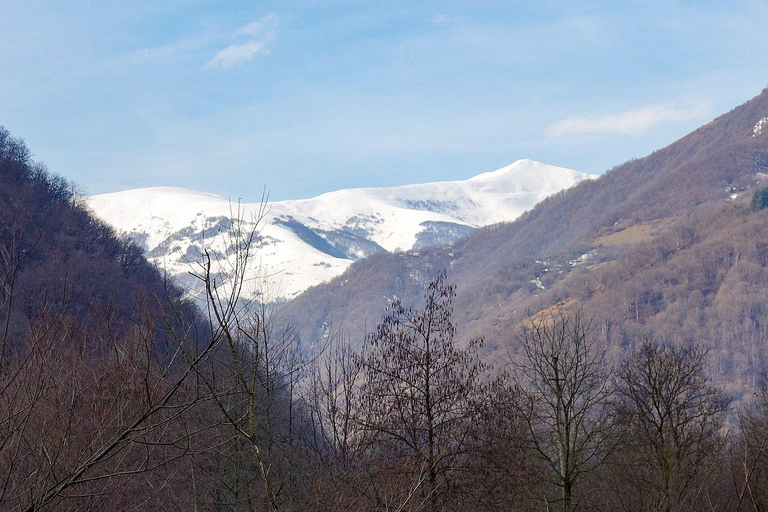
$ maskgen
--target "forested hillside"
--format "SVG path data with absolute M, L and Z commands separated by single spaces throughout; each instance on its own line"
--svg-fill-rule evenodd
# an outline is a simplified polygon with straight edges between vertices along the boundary
M 766 231 L 763 212 L 749 213 L 748 204 L 768 171 L 768 136 L 757 128 L 768 113 L 768 91 L 651 155 L 616 167 L 599 179 L 586 182 L 543 201 L 517 221 L 479 230 L 445 249 L 385 255 L 357 263 L 336 281 L 312 289 L 286 307 L 288 314 L 295 318 L 305 341 L 313 343 L 327 331 L 329 325 L 359 333 L 370 327 L 393 297 L 415 296 L 434 273 L 445 268 L 458 287 L 455 309 L 460 330 L 470 336 L 486 336 L 486 351 L 515 349 L 510 333 L 530 314 L 556 304 L 579 305 L 594 315 L 608 344 L 618 352 L 643 335 L 676 340 L 691 339 L 714 349 L 719 356 L 712 370 L 724 382 L 750 385 L 764 365 L 766 339 L 761 315 L 768 307 L 763 297 Z
M 141 250 L 129 242 L 119 240 L 111 227 L 91 216 L 75 186 L 62 177 L 48 172 L 43 165 L 32 162 L 30 153 L 22 141 L 13 138 L 7 130 L 0 128 L 0 258 L 3 286 L 0 290 L 0 318 L 4 327 L 3 344 L 5 354 L 29 336 L 39 316 L 59 315 L 69 318 L 85 332 L 92 328 L 107 327 L 115 334 L 124 332 L 135 320 L 136 308 L 142 301 L 163 300 L 169 303 L 180 298 L 179 292 L 164 281 L 160 273 L 143 258 Z
M 91 216 L 73 185 L 34 162 L 25 144 L 0 126 L 0 434 L 0 510 L 81 509 L 123 509 L 151 496 L 151 489 L 170 477 L 167 471 L 150 476 L 149 469 L 166 465 L 185 450 L 178 443 L 179 435 L 166 430 L 183 426 L 178 416 L 180 390 L 186 387 L 182 365 L 173 363 L 181 348 L 194 354 L 205 337 L 205 326 L 195 321 L 197 313 L 180 299 L 180 292 L 166 282 L 133 245 L 118 240 L 111 228 Z
M 235 220 L 217 235 L 217 245 L 203 245 L 188 270 L 205 291 L 204 309 L 195 312 L 132 245 L 117 241 L 111 229 L 92 219 L 66 181 L 35 164 L 23 143 L 0 129 L 0 285 L 3 350 L 0 356 L 0 510 L 400 510 L 415 511 L 536 510 L 717 511 L 762 510 L 768 503 L 768 383 L 758 378 L 765 362 L 768 194 L 762 186 L 766 136 L 748 130 L 744 116 L 762 115 L 768 105 L 764 95 L 667 148 L 542 203 L 516 223 L 485 229 L 448 248 L 366 257 L 330 285 L 314 288 L 287 306 L 246 298 L 247 270 L 260 249 L 258 226 Z

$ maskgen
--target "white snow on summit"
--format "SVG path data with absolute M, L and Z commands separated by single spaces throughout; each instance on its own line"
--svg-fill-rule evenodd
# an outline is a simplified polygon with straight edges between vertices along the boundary
M 530 160 L 519 160 L 508 166 L 461 181 L 450 181 L 392 187 L 339 190 L 308 199 L 270 202 L 258 228 L 259 239 L 252 263 L 249 295 L 258 293 L 257 285 L 263 275 L 272 288 L 270 299 L 294 297 L 309 287 L 331 279 L 340 274 L 355 260 L 378 252 L 403 250 L 449 243 L 478 227 L 514 219 L 546 197 L 595 176 Z M 257 203 L 239 205 L 224 197 L 180 188 L 156 187 L 91 196 L 88 200 L 90 207 L 100 217 L 145 249 L 148 259 L 172 276 L 194 296 L 200 293 L 202 284 L 189 273 L 201 259 L 201 249 L 205 247 L 222 256 L 219 263 L 226 265 L 227 233 L 238 208 L 247 225 L 252 226 L 261 206 Z

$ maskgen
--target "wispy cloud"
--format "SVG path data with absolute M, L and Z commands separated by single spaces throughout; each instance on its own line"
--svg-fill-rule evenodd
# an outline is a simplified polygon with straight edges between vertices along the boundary
M 226 68 L 245 63 L 251 60 L 260 54 L 267 53 L 266 45 L 274 39 L 278 20 L 278 15 L 275 13 L 270 13 L 262 18 L 253 22 L 247 24 L 239 29 L 235 33 L 236 36 L 245 36 L 249 38 L 248 42 L 232 44 L 217 52 L 211 60 L 206 64 L 205 68 Z
M 277 26 L 278 16 L 275 12 L 268 14 L 260 19 L 250 23 L 240 28 L 237 32 L 237 34 L 255 37 L 271 39 L 273 36 Z
M 141 62 L 152 59 L 172 57 L 177 55 L 200 47 L 205 44 L 205 40 L 201 38 L 187 38 L 155 47 L 144 47 L 137 50 L 125 57 L 130 61 L 135 62 Z
M 242 44 L 231 45 L 218 52 L 208 63 L 205 67 L 219 67 L 224 68 L 229 67 L 252 60 L 256 55 L 265 51 L 263 43 L 257 42 L 250 42 Z
M 629 135 L 642 133 L 652 126 L 665 122 L 690 120 L 700 118 L 707 114 L 708 107 L 703 103 L 690 108 L 682 108 L 666 104 L 657 104 L 609 115 L 597 117 L 570 117 L 554 123 L 547 128 L 546 135 L 551 138 L 556 138 L 571 135 L 600 134 L 620 134 Z

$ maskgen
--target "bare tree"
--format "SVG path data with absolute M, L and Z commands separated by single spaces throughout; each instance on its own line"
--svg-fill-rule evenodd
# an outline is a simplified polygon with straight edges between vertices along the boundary
M 768 505 L 768 385 L 767 378 L 764 374 L 759 389 L 754 392 L 752 400 L 748 400 L 745 409 L 737 415 L 739 427 L 738 434 L 731 440 L 731 455 L 733 483 L 737 498 L 736 511 L 748 506 L 752 510 L 764 510 Z
M 354 414 L 356 407 L 356 385 L 360 372 L 350 340 L 341 333 L 338 338 L 334 338 L 326 351 L 319 356 L 312 368 L 312 377 L 309 382 L 309 388 L 306 392 L 314 427 L 312 433 L 316 440 L 314 444 L 318 451 L 343 461 L 347 458 L 354 442 L 355 433 Z
M 513 358 L 516 391 L 520 399 L 515 406 L 527 425 L 535 452 L 546 462 L 554 484 L 559 490 L 559 497 L 555 500 L 545 497 L 547 501 L 559 502 L 563 511 L 575 510 L 580 504 L 576 487 L 581 478 L 600 464 L 609 452 L 611 433 L 614 427 L 607 405 L 611 389 L 604 351 L 599 349 L 592 337 L 591 321 L 585 320 L 581 311 L 570 312 L 559 309 L 531 317 L 524 325 L 517 337 L 521 352 L 520 357 Z
M 193 273 L 204 286 L 209 329 L 223 341 L 209 369 L 199 368 L 198 377 L 209 390 L 208 396 L 221 420 L 221 429 L 225 446 L 232 450 L 233 470 L 230 480 L 232 505 L 242 504 L 274 511 L 284 507 L 295 508 L 301 478 L 294 474 L 297 463 L 297 426 L 294 419 L 296 387 L 307 365 L 299 351 L 298 339 L 291 327 L 280 318 L 278 308 L 269 292 L 269 276 L 253 277 L 257 272 L 254 250 L 258 244 L 260 224 L 266 212 L 264 205 L 251 219 L 246 219 L 240 207 L 233 211 L 229 229 L 219 234 L 217 240 L 206 240 L 201 252 L 202 259 Z
M 538 491 L 547 485 L 546 469 L 539 459 L 531 456 L 528 425 L 519 412 L 519 399 L 513 387 L 509 386 L 508 375 L 502 372 L 495 377 L 489 385 L 485 400 L 469 434 L 467 461 L 459 477 L 462 494 L 456 510 L 530 510 L 536 506 Z
M 33 510 L 56 506 L 66 499 L 70 508 L 99 506 L 118 489 L 144 489 L 133 498 L 151 501 L 161 493 L 172 497 L 168 465 L 199 450 L 195 444 L 204 439 L 200 432 L 211 425 L 208 417 L 195 416 L 196 423 L 190 423 L 191 414 L 210 399 L 199 378 L 211 357 L 228 341 L 226 329 L 198 329 L 174 290 L 147 290 L 133 294 L 134 309 L 129 319 L 115 321 L 109 304 L 90 304 L 86 315 L 70 307 L 69 294 L 79 292 L 69 284 L 66 271 L 51 277 L 48 283 L 25 308 L 17 307 L 12 298 L 22 292 L 16 279 L 20 264 L 34 251 L 37 240 L 22 240 L 11 227 L 2 224 L 3 236 L 15 243 L 3 243 L 0 252 L 0 311 L 2 318 L 2 350 L 0 360 L 0 509 Z M 238 311 L 238 300 L 219 304 L 219 318 L 232 318 Z M 10 318 L 24 329 L 10 330 Z M 186 485 L 175 480 L 180 490 Z
M 481 379 L 485 366 L 478 360 L 477 351 L 483 340 L 475 338 L 462 348 L 455 338 L 456 330 L 451 321 L 451 304 L 456 288 L 446 282 L 446 274 L 442 271 L 427 287 L 424 306 L 420 309 L 406 308 L 396 299 L 376 331 L 369 336 L 362 354 L 358 358 L 361 373 L 360 398 L 357 420 L 370 439 L 371 449 L 380 452 L 405 484 L 388 495 L 403 508 L 436 510 L 450 497 L 452 473 L 460 469 L 468 433 L 478 412 L 478 401 L 483 384 Z
M 29 150 L 0 127 L 0 193 L 2 208 L 0 224 L 0 510 L 19 510 L 104 508 L 105 504 L 118 502 L 117 489 L 135 488 L 143 500 L 158 496 L 150 489 L 161 490 L 170 479 L 169 465 L 190 450 L 193 437 L 184 416 L 199 400 L 192 391 L 194 368 L 206 360 L 219 341 L 216 337 L 203 340 L 195 338 L 191 312 L 173 291 L 163 288 L 159 274 L 134 252 L 130 256 L 110 228 L 91 217 L 79 204 L 67 181 L 32 163 Z M 164 325 L 164 314 L 180 320 Z M 188 354 L 190 365 L 179 364 Z
M 190 367 L 177 368 L 172 362 L 180 347 L 163 347 L 157 335 L 157 318 L 144 311 L 136 311 L 141 320 L 132 330 L 109 337 L 108 332 L 88 329 L 94 324 L 65 313 L 65 306 L 46 303 L 44 308 L 30 316 L 30 334 L 21 346 L 6 357 L 0 383 L 0 505 L 15 510 L 36 510 L 58 506 L 66 499 L 69 509 L 103 507 L 107 497 L 118 489 L 132 486 L 143 480 L 150 489 L 153 484 L 151 474 L 158 475 L 155 486 L 165 479 L 164 468 L 192 450 L 193 436 L 185 423 L 185 415 L 199 400 L 190 391 Z M 105 337 L 99 339 L 92 338 L 94 330 Z
M 359 426 L 355 420 L 359 399 L 358 387 L 361 373 L 350 339 L 340 331 L 331 337 L 328 347 L 314 360 L 309 377 L 304 384 L 302 392 L 308 411 L 309 425 L 307 444 L 313 464 L 309 476 L 312 480 L 313 489 L 312 496 L 313 507 L 320 510 L 351 510 L 364 508 L 364 496 L 370 471 L 364 451 L 365 442 Z
M 763 510 L 768 503 L 766 479 L 768 468 L 766 452 L 768 452 L 768 423 L 766 421 L 765 399 L 762 392 L 756 398 L 757 404 L 753 403 L 751 409 L 737 415 L 739 428 L 730 443 L 730 450 L 731 474 L 737 511 L 747 507 L 753 510 Z
M 631 466 L 640 467 L 642 471 L 627 471 L 635 481 L 636 500 L 640 499 L 652 490 L 648 501 L 655 511 L 697 510 L 701 503 L 697 501 L 706 478 L 713 470 L 724 445 L 724 437 L 720 434 L 730 402 L 719 389 L 710 384 L 706 371 L 707 350 L 690 344 L 676 347 L 646 339 L 640 342 L 619 368 L 617 393 L 620 398 L 619 412 L 628 434 L 625 438 L 623 456 Z

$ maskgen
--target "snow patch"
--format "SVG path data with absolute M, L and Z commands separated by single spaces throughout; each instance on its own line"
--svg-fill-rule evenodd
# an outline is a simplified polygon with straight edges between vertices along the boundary
M 752 137 L 756 137 L 762 134 L 766 126 L 768 126 L 768 117 L 764 117 L 757 121 L 758 122 L 754 125 L 753 130 Z
M 596 255 L 597 251 L 593 249 L 590 251 L 581 255 L 575 259 L 570 260 L 568 263 L 571 266 L 575 266 L 580 265 L 588 261 Z

